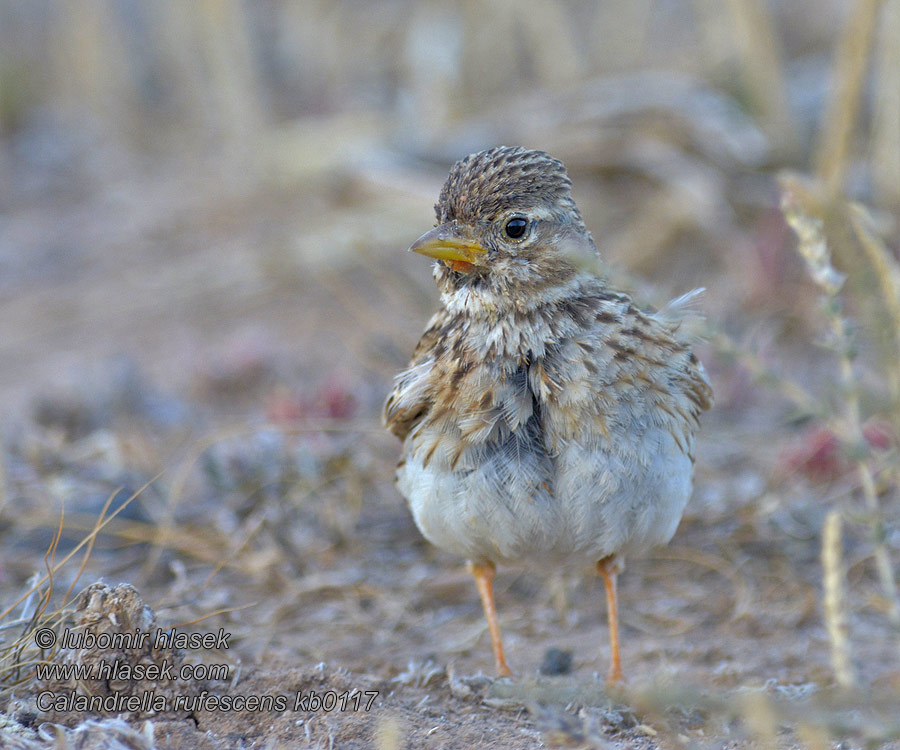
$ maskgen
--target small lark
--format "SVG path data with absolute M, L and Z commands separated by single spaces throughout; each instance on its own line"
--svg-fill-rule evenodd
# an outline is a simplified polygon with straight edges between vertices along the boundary
M 464 158 L 453 166 L 436 205 L 437 224 L 409 249 L 435 259 L 434 273 L 443 306 L 430 321 L 407 368 L 398 375 L 384 410 L 385 425 L 404 442 L 396 480 L 423 535 L 435 545 L 469 559 L 487 619 L 498 673 L 508 676 L 491 585 L 497 562 L 549 567 L 594 564 L 605 582 L 611 646 L 610 683 L 622 682 L 617 623 L 616 579 L 624 556 L 671 540 L 691 492 L 698 415 L 712 405 L 712 389 L 675 317 L 641 312 L 627 295 L 612 289 L 579 258 L 596 256 L 594 243 L 570 194 L 571 182 L 562 163 L 543 152 L 499 146 Z

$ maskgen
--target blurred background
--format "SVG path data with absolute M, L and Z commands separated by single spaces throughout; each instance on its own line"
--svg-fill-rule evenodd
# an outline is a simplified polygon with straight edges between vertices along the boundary
M 305 350 L 312 367 L 349 364 L 346 347 L 409 347 L 414 330 L 365 308 L 380 293 L 391 308 L 430 291 L 426 268 L 402 252 L 431 222 L 431 208 L 449 164 L 469 152 L 502 143 L 545 149 L 568 163 L 578 200 L 608 261 L 662 285 L 657 298 L 700 285 L 728 300 L 731 310 L 792 307 L 797 298 L 785 293 L 792 270 L 772 174 L 784 166 L 827 173 L 853 197 L 890 212 L 900 203 L 900 22 L 895 2 L 646 0 L 595 2 L 292 1 L 1 0 L 0 7 L 0 327 L 0 403 L 13 407 L 35 385 L 111 353 L 126 353 L 169 380 L 187 376 L 198 352 L 240 338 L 284 343 L 298 352 L 324 327 L 346 323 L 321 352 Z
M 502 143 L 544 149 L 567 163 L 579 205 L 615 282 L 653 306 L 701 285 L 711 340 L 699 348 L 716 390 L 717 408 L 704 418 L 695 497 L 666 565 L 636 563 L 624 586 L 626 625 L 642 632 L 628 659 L 650 672 L 660 652 L 699 663 L 671 640 L 692 630 L 720 644 L 720 685 L 759 679 L 828 680 L 830 652 L 821 618 L 818 534 L 830 509 L 846 510 L 851 619 L 870 636 L 856 658 L 871 660 L 871 677 L 899 687 L 895 657 L 883 657 L 899 611 L 884 575 L 900 554 L 896 487 L 900 376 L 900 0 L 424 0 L 0 0 L 0 425 L 3 441 L 0 506 L 10 556 L 0 568 L 0 589 L 19 592 L 52 542 L 62 505 L 68 509 L 60 546 L 71 549 L 106 513 L 137 493 L 99 538 L 88 570 L 137 582 L 170 622 L 253 598 L 243 643 L 249 660 L 274 652 L 389 673 L 432 647 L 434 633 L 464 618 L 468 631 L 446 631 L 443 642 L 469 666 L 488 664 L 477 600 L 457 562 L 422 543 L 390 481 L 398 446 L 378 425 L 381 402 L 437 303 L 428 262 L 404 251 L 433 221 L 433 206 L 450 164 L 468 153 Z M 554 627 L 562 622 L 587 644 L 602 643 L 598 590 L 583 582 L 573 596 L 595 608 L 562 616 L 558 586 L 538 600 Z M 519 576 L 504 586 L 508 617 L 528 633 L 511 646 L 520 660 L 555 630 L 534 624 L 535 590 Z M 786 660 L 798 638 L 755 651 L 758 634 L 786 637 L 805 628 L 804 652 Z M 359 646 L 375 621 L 388 623 L 375 651 Z M 331 603 L 312 611 L 299 606 L 311 593 Z M 303 629 L 328 622 L 328 641 Z M 665 607 L 645 595 L 665 591 Z

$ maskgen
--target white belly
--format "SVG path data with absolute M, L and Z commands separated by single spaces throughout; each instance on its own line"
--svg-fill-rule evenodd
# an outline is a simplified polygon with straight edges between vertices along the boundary
M 571 444 L 552 460 L 542 453 L 519 449 L 496 452 L 467 472 L 447 470 L 436 463 L 425 466 L 414 449 L 408 453 L 405 464 L 398 470 L 398 489 L 408 499 L 415 521 L 425 537 L 435 545 L 474 561 L 537 563 L 553 560 L 583 565 L 612 554 L 639 551 L 667 542 L 673 536 L 691 492 L 692 463 L 666 430 L 651 426 L 628 433 L 614 444 L 590 450 Z

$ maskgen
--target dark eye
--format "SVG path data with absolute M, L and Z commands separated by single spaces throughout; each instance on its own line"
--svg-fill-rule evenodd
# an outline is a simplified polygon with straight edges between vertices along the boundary
M 522 218 L 513 218 L 506 223 L 505 230 L 507 236 L 513 239 L 518 239 L 524 236 L 528 223 L 526 219 Z

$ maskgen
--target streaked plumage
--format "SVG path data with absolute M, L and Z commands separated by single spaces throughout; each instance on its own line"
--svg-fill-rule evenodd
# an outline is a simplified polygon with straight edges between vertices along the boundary
M 404 442 L 396 480 L 423 534 L 433 543 L 485 567 L 499 562 L 532 565 L 581 565 L 664 544 L 673 535 L 691 491 L 694 443 L 699 413 L 711 406 L 713 392 L 675 317 L 641 312 L 628 296 L 612 289 L 580 260 L 597 252 L 570 194 L 570 182 L 562 163 L 541 152 L 502 147 L 468 156 L 453 166 L 435 208 L 439 225 L 411 248 L 438 258 L 433 270 L 443 306 L 431 319 L 407 369 L 399 374 L 385 406 L 385 425 Z M 511 219 L 526 220 L 526 233 L 515 240 L 506 233 L 520 229 Z

